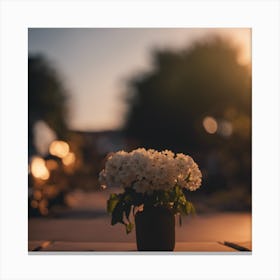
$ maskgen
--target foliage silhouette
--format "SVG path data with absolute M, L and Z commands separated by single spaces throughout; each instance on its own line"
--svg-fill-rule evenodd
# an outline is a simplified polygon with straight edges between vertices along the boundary
M 68 114 L 67 97 L 66 91 L 57 73 L 47 60 L 42 55 L 33 55 L 28 58 L 28 128 L 29 150 L 29 154 L 33 154 L 35 151 L 34 142 L 33 127 L 37 121 L 42 120 L 46 122 L 48 126 L 56 132 L 58 138 L 63 139 L 67 136 L 67 118 Z
M 156 50 L 153 54 L 154 65 L 151 71 L 132 77 L 128 82 L 128 89 L 125 95 L 129 108 L 124 129 L 127 137 L 137 146 L 142 146 L 146 148 L 165 149 L 171 149 L 176 152 L 183 152 L 192 155 L 202 167 L 206 181 L 208 191 L 235 184 L 245 185 L 249 193 L 251 189 L 251 76 L 250 67 L 239 64 L 237 59 L 239 50 L 228 41 L 220 37 L 210 37 L 203 41 L 197 42 L 191 47 L 180 51 L 164 50 Z M 213 116 L 220 125 L 224 121 L 232 125 L 233 131 L 231 135 L 224 136 L 219 133 L 208 134 L 202 124 L 205 116 Z

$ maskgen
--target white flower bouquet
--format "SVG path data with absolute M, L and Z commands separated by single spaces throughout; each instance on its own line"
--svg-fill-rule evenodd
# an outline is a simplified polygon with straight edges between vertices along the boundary
M 124 192 L 119 194 L 111 194 L 107 204 L 107 210 L 112 216 L 112 224 L 121 223 L 126 226 L 126 232 L 128 233 L 134 228 L 129 216 L 131 212 L 135 215 L 136 211 L 144 207 L 164 207 L 168 208 L 175 214 L 187 214 L 194 213 L 194 206 L 186 197 L 186 190 L 193 191 L 199 188 L 201 184 L 202 176 L 198 166 L 190 156 L 182 154 L 176 154 L 167 150 L 161 152 L 151 149 L 147 150 L 142 147 L 131 152 L 120 151 L 109 156 L 105 164 L 105 168 L 100 172 L 99 179 L 100 183 L 107 187 L 120 187 L 124 189 Z

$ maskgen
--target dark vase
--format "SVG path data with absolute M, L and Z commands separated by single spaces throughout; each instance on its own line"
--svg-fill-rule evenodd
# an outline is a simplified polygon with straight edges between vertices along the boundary
M 175 217 L 173 213 L 169 209 L 161 207 L 145 207 L 143 211 L 137 212 L 135 216 L 136 232 L 137 247 L 138 251 L 173 251 L 175 246 Z

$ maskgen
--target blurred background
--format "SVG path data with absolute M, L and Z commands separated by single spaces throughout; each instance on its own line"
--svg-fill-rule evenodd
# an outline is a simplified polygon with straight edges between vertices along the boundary
M 198 164 L 203 174 L 202 188 L 189 194 L 189 200 L 194 202 L 198 213 L 234 211 L 251 212 L 251 123 L 252 119 L 251 56 L 251 30 L 246 28 L 204 29 L 197 28 L 143 29 L 139 28 L 115 29 L 68 29 L 31 28 L 28 32 L 28 210 L 29 217 L 94 217 L 106 214 L 106 201 L 110 193 L 118 190 L 101 189 L 98 183 L 98 175 L 103 167 L 106 154 L 120 150 L 131 150 L 139 147 L 152 148 L 159 150 L 169 149 L 175 152 L 190 154 Z

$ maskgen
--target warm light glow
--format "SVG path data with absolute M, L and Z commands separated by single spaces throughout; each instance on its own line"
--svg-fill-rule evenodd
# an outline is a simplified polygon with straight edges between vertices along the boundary
M 251 64 L 251 29 L 249 28 L 228 28 L 224 29 L 217 29 L 219 33 L 227 38 L 229 38 L 233 45 L 237 47 L 238 49 L 237 63 L 241 65 L 247 65 Z
M 49 173 L 48 169 L 46 167 L 44 159 L 39 157 L 34 157 L 31 162 L 31 172 L 34 177 L 44 180 L 46 180 L 48 179 L 50 174 Z
M 44 187 L 43 192 L 44 196 L 50 199 L 51 198 L 53 198 L 57 196 L 58 192 L 58 191 L 55 185 L 48 185 Z
M 56 140 L 52 142 L 49 149 L 50 154 L 51 154 L 58 157 L 63 158 L 69 153 L 69 145 L 64 141 L 60 141 Z
M 46 241 L 42 243 L 41 246 L 43 248 L 49 247 L 48 246 L 52 243 L 50 241 Z
M 48 215 L 48 211 L 49 212 L 47 208 L 44 208 L 40 209 L 41 214 L 45 216 Z
M 46 161 L 46 168 L 47 166 L 48 170 L 52 171 L 50 170 L 54 170 L 58 168 L 58 164 L 55 160 L 51 159 Z
M 63 158 L 62 160 L 64 165 L 68 166 L 74 163 L 75 161 L 75 154 L 71 152 L 69 153 L 64 157 Z
M 42 208 L 46 208 L 48 205 L 48 201 L 45 199 L 41 200 L 39 203 L 39 207 Z
M 39 200 L 42 198 L 42 194 L 40 190 L 35 190 L 33 194 L 34 199 Z
M 236 35 L 235 41 L 239 46 L 239 53 L 237 58 L 237 62 L 241 65 L 246 65 L 250 64 L 252 59 L 251 56 L 251 31 L 249 30 L 247 30 L 242 33 L 240 33 L 237 37 Z
M 40 201 L 39 204 L 39 209 L 41 214 L 43 215 L 47 215 L 48 213 L 48 208 L 47 210 L 48 202 L 46 199 L 44 199 Z
M 226 121 L 221 121 L 220 123 L 219 121 L 218 129 L 218 133 L 223 136 L 226 137 L 228 137 L 232 135 L 233 129 L 232 124 L 230 122 Z
M 208 116 L 203 119 L 203 126 L 207 133 L 212 134 L 216 133 L 217 129 L 218 129 L 218 125 L 216 120 L 212 117 Z
M 32 208 L 37 208 L 38 206 L 38 202 L 36 200 L 32 200 L 31 205 Z

